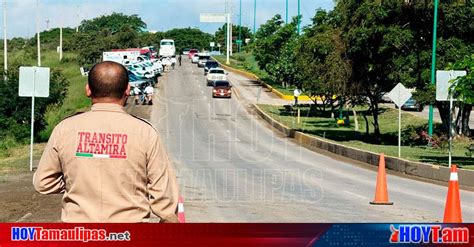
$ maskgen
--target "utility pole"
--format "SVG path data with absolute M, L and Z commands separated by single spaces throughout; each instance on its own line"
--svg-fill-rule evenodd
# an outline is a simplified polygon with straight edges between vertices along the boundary
M 239 39 L 238 37 L 239 41 L 238 52 L 241 52 L 242 40 L 242 0 L 240 0 L 240 4 L 239 8 L 240 6 L 239 15 Z
M 46 19 L 46 31 L 47 31 L 51 30 L 49 28 L 49 24 L 50 20 L 48 19 Z
M 297 15 L 298 21 L 297 19 L 298 23 L 298 35 L 300 35 L 300 26 L 301 22 L 300 11 L 300 1 L 302 0 L 298 0 L 298 17 Z
M 79 22 L 79 23 L 76 27 L 76 34 L 79 30 L 78 29 L 81 21 L 80 20 L 79 18 L 80 14 L 80 10 L 79 5 L 75 5 L 77 6 L 77 19 Z
M 230 11 L 229 0 L 226 0 L 226 6 L 225 10 L 226 14 L 226 20 L 227 24 L 226 29 L 226 64 L 230 64 L 230 46 L 229 48 L 230 39 L 229 35 L 230 31 Z
M 285 19 L 285 23 L 288 23 L 288 0 L 286 0 L 286 12 Z
M 434 0 L 434 16 L 433 33 L 432 54 L 431 78 L 431 83 L 433 86 L 436 82 L 435 83 L 436 77 L 436 61 L 437 31 L 437 25 L 438 5 L 438 0 Z M 429 112 L 428 135 L 431 137 L 433 133 L 433 104 L 429 104 Z
M 37 49 L 38 63 L 38 67 L 41 67 L 41 58 L 40 41 L 40 36 L 39 19 L 39 0 L 37 0 L 37 7 L 36 20 L 37 38 Z M 34 98 L 33 96 L 32 98 Z
M 6 12 L 7 14 L 6 7 L 6 0 L 4 0 L 3 3 L 3 24 L 4 42 L 4 67 L 5 77 L 4 77 L 6 80 L 6 76 L 8 68 L 8 61 L 7 42 L 7 21 Z
M 257 5 L 257 0 L 254 0 L 254 13 L 253 28 L 253 33 L 255 36 L 256 30 L 256 21 Z M 255 40 L 255 37 L 254 38 Z
M 59 61 L 62 61 L 63 55 L 63 33 L 62 28 L 63 24 L 62 15 L 60 17 L 60 39 L 59 50 L 60 48 L 59 53 Z

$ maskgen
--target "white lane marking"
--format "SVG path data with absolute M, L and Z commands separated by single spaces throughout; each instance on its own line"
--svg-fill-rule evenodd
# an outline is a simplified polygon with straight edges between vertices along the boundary
M 32 216 L 32 213 L 28 213 L 26 214 L 17 220 L 16 222 L 21 222 L 28 218 Z
M 348 191 L 342 191 L 345 193 L 349 194 L 349 195 L 357 197 L 365 200 L 369 200 L 370 199 L 364 196 L 362 196 L 358 194 Z

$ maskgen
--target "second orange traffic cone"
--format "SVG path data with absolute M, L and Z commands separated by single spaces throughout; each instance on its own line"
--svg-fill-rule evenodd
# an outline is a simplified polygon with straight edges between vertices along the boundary
M 370 202 L 370 204 L 377 205 L 393 205 L 393 202 L 389 202 L 388 197 L 387 183 L 385 167 L 385 160 L 384 155 L 382 152 L 380 155 L 379 162 L 377 180 L 376 186 L 375 197 L 374 201 Z
M 460 195 L 458 178 L 457 167 L 456 165 L 452 165 L 451 170 L 447 196 L 445 207 L 444 218 L 443 223 L 462 223 L 462 216 L 460 199 Z

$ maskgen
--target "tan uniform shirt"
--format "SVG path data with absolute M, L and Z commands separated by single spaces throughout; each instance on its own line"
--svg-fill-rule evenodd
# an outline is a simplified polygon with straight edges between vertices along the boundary
M 151 211 L 165 222 L 177 222 L 176 214 L 178 199 L 178 188 L 174 171 L 157 132 L 149 123 L 126 113 L 121 105 L 113 104 L 93 104 L 91 111 L 73 116 L 64 120 L 55 127 L 42 156 L 37 170 L 33 178 L 33 183 L 36 190 L 41 194 L 63 193 L 61 219 L 65 222 L 140 222 L 149 217 Z

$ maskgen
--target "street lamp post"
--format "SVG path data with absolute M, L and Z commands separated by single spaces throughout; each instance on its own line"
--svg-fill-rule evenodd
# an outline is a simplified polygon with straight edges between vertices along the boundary
M 253 33 L 255 36 L 256 30 L 256 21 L 257 5 L 257 0 L 254 0 L 254 13 L 253 28 Z
M 285 19 L 285 23 L 288 23 L 288 0 L 286 0 L 286 12 Z
M 433 86 L 436 82 L 435 83 L 436 77 L 436 56 L 437 36 L 437 25 L 438 5 L 438 0 L 434 0 L 434 16 L 433 33 L 432 54 L 431 76 L 431 83 Z M 428 133 L 430 137 L 432 136 L 433 132 L 433 104 L 430 104 L 429 109 L 429 120 Z
M 3 3 L 3 23 L 4 41 L 4 67 L 5 77 L 4 77 L 6 80 L 6 75 L 8 68 L 8 61 L 7 42 L 7 27 L 6 6 L 6 0 L 4 0 Z
M 240 4 L 239 8 L 240 6 L 239 15 L 239 46 L 238 51 L 241 52 L 242 40 L 242 0 L 240 0 Z
M 39 0 L 37 0 L 36 19 L 37 38 L 37 45 L 38 67 L 41 67 L 41 60 L 40 37 L 39 19 Z M 34 98 L 33 96 L 32 98 Z
M 300 13 L 300 0 L 298 0 L 298 13 L 297 17 L 298 25 L 298 35 L 300 35 L 300 26 L 301 22 Z

